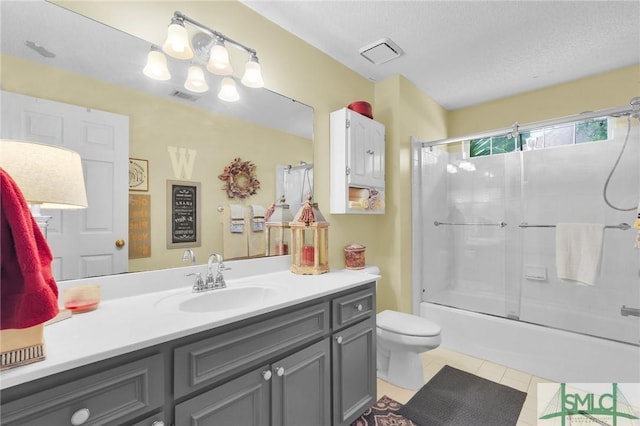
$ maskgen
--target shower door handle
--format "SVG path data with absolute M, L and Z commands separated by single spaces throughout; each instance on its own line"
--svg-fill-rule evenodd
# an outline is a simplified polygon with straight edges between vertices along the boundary
M 634 308 L 626 307 L 624 304 L 621 308 L 620 312 L 622 316 L 633 316 L 640 317 L 640 308 Z

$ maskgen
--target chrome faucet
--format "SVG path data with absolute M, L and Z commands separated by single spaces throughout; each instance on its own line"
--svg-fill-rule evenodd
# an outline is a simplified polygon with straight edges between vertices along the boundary
M 194 251 L 191 249 L 185 249 L 183 253 L 182 260 L 184 262 L 188 262 L 189 260 L 191 265 L 195 265 L 196 263 L 196 257 Z
M 207 275 L 205 283 L 205 290 L 214 289 L 226 288 L 226 283 L 223 276 L 222 271 L 227 269 L 223 263 L 222 257 L 220 254 L 214 253 L 209 256 L 207 270 Z M 218 263 L 217 268 L 214 278 L 213 269 L 212 271 L 214 260 Z

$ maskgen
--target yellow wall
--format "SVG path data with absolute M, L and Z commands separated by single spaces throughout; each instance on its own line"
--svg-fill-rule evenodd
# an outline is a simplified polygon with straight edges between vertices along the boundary
M 222 228 L 220 214 L 216 211 L 219 205 L 225 206 L 229 203 L 256 204 L 268 207 L 275 199 L 275 169 L 277 164 L 296 164 L 300 161 L 313 162 L 312 144 L 309 140 L 173 101 L 164 100 L 144 93 L 123 88 L 43 65 L 1 54 L 2 64 L 1 83 L 4 90 L 129 116 L 129 157 L 149 160 L 149 191 L 151 206 L 151 258 L 131 259 L 128 267 L 132 271 L 163 268 L 181 265 L 182 249 L 167 249 L 166 180 L 176 180 L 168 151 L 169 146 L 191 149 L 196 152 L 195 166 L 190 180 L 181 175 L 181 180 L 201 182 L 201 234 L 202 246 L 194 249 L 197 258 L 204 261 L 211 252 L 222 252 Z M 245 200 L 229 200 L 222 188 L 223 182 L 217 177 L 236 156 L 256 164 L 256 174 L 261 184 L 258 194 Z
M 516 121 L 522 124 L 573 115 L 588 111 L 592 111 L 628 105 L 631 98 L 640 96 L 640 65 L 632 66 L 554 86 L 453 111 L 448 116 L 448 127 L 449 137 L 457 137 L 488 130 L 509 127 Z
M 377 239 L 376 249 L 373 253 L 372 263 L 380 266 L 383 278 L 378 288 L 378 311 L 386 309 L 395 309 L 407 312 L 411 312 L 412 289 L 411 174 L 411 136 L 424 140 L 442 139 L 446 137 L 446 111 L 428 96 L 403 77 L 394 76 L 376 84 L 374 118 L 386 123 L 386 210 L 385 215 L 377 217 L 371 232 Z

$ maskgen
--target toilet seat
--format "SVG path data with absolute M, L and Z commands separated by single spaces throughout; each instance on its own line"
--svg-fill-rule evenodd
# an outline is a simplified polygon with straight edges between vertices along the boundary
M 441 332 L 441 327 L 437 324 L 427 319 L 414 315 L 390 310 L 386 310 L 379 313 L 376 317 L 377 327 L 382 331 L 386 331 L 385 335 L 394 334 L 410 337 L 432 337 L 439 336 Z

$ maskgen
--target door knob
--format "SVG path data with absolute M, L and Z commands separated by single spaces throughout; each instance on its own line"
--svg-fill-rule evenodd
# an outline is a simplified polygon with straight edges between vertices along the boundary
M 122 239 L 118 239 L 117 241 L 116 239 L 115 245 L 117 248 L 121 248 L 125 245 L 125 241 Z

